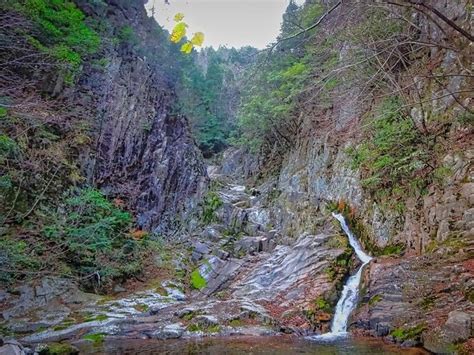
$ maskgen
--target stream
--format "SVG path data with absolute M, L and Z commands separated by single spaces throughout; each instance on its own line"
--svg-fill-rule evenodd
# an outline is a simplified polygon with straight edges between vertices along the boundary
M 351 313 L 357 305 L 358 293 L 363 268 L 373 259 L 363 251 L 360 244 L 349 228 L 344 218 L 341 214 L 337 214 L 333 213 L 333 217 L 337 219 L 348 238 L 351 246 L 359 259 L 361 260 L 362 264 L 354 275 L 350 276 L 343 288 L 340 298 L 337 303 L 334 316 L 332 323 L 330 332 L 322 335 L 308 337 L 308 339 L 315 340 L 331 340 L 347 336 L 347 326 L 349 317 Z

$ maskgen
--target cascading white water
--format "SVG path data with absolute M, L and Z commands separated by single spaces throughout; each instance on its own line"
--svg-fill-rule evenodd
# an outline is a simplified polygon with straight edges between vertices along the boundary
M 318 336 L 309 337 L 314 340 L 323 339 L 329 339 L 336 338 L 347 335 L 347 325 L 349 317 L 356 305 L 359 286 L 363 269 L 372 259 L 372 258 L 363 251 L 359 243 L 348 227 L 344 218 L 341 214 L 337 214 L 333 213 L 333 215 L 340 223 L 343 230 L 348 237 L 350 245 L 354 250 L 357 256 L 363 263 L 359 268 L 357 272 L 349 278 L 343 288 L 341 296 L 337 303 L 331 328 L 331 332 Z

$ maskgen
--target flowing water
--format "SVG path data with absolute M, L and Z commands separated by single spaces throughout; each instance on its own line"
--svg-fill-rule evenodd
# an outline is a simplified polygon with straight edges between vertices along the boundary
M 344 218 L 341 214 L 337 214 L 333 213 L 334 218 L 338 220 L 341 226 L 348 238 L 351 246 L 362 263 L 356 273 L 349 278 L 344 286 L 339 300 L 336 306 L 335 312 L 330 332 L 319 336 L 307 337 L 313 340 L 330 340 L 347 336 L 347 327 L 349 316 L 356 306 L 357 302 L 359 286 L 363 269 L 372 259 L 372 258 L 363 251 L 360 244 L 350 230 Z

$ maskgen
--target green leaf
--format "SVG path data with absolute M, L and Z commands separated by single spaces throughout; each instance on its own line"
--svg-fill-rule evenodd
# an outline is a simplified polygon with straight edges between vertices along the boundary
M 186 29 L 188 26 L 186 23 L 182 22 L 180 22 L 174 27 L 171 36 L 170 34 L 170 39 L 173 43 L 177 43 L 181 41 L 181 40 L 186 34 Z
M 200 32 L 196 32 L 190 42 L 194 45 L 197 46 L 201 46 L 203 44 L 204 40 L 204 33 Z
M 192 53 L 191 52 L 193 48 L 194 47 L 192 43 L 188 41 L 189 42 L 187 42 L 182 45 L 180 51 L 186 54 Z
M 182 13 L 177 13 L 176 15 L 175 13 L 174 20 L 175 22 L 179 22 L 183 20 L 184 16 L 184 14 Z

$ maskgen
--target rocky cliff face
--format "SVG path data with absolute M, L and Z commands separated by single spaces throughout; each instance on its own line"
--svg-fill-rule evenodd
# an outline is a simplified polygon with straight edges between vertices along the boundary
M 446 172 L 442 179 L 431 180 L 423 190 L 403 199 L 404 209 L 398 210 L 375 198 L 364 185 L 364 172 L 353 168 L 349 151 L 369 138 L 363 134 L 366 117 L 374 114 L 377 95 L 372 91 L 362 98 L 360 92 L 366 83 L 357 79 L 345 77 L 342 84 L 332 93 L 331 102 L 322 110 L 308 110 L 302 107 L 303 121 L 294 147 L 284 154 L 279 172 L 270 177 L 260 179 L 257 187 L 265 200 L 259 213 L 262 228 L 277 229 L 284 235 L 295 238 L 304 233 L 313 233 L 319 229 L 322 222 L 318 217 L 327 213 L 328 207 L 344 209 L 352 222 L 352 227 L 368 251 L 376 255 L 389 254 L 393 256 L 382 256 L 368 267 L 361 309 L 354 318 L 353 328 L 363 329 L 368 334 L 384 336 L 408 346 L 423 342 L 428 349 L 437 352 L 450 352 L 449 347 L 471 337 L 472 295 L 472 266 L 474 230 L 472 216 L 473 206 L 472 125 L 459 123 L 458 118 L 472 113 L 472 98 L 463 94 L 472 90 L 472 81 L 465 76 L 470 44 L 445 23 L 434 24 L 430 19 L 415 11 L 409 14 L 420 31 L 416 40 L 427 43 L 439 43 L 440 38 L 451 38 L 455 46 L 434 45 L 420 51 L 418 56 L 410 57 L 408 65 L 394 76 L 400 87 L 408 87 L 407 94 L 415 104 L 408 115 L 422 134 L 426 134 L 434 148 L 428 150 L 436 170 Z M 235 170 L 237 177 L 254 178 L 265 165 L 265 159 L 261 159 L 259 167 L 255 167 L 256 157 L 241 158 L 246 154 L 240 151 L 227 155 L 223 164 L 223 171 Z M 469 29 L 469 7 L 462 1 L 428 3 Z M 358 9 L 347 4 L 342 6 L 337 19 L 328 19 L 320 32 L 321 36 L 335 35 L 342 22 L 356 28 L 358 20 L 350 19 L 344 20 L 344 14 Z M 353 43 L 340 43 L 339 61 L 346 64 Z M 456 337 L 451 329 L 457 328 L 463 335 L 462 340 Z M 395 199 L 387 194 L 386 200 Z M 437 77 L 445 77 L 441 83 Z
M 118 44 L 107 45 L 104 51 L 106 66 L 100 70 L 92 66 L 87 67 L 79 88 L 87 105 L 94 105 L 96 117 L 93 128 L 97 133 L 87 161 L 90 180 L 112 195 L 128 202 L 138 215 L 138 222 L 141 227 L 159 233 L 169 232 L 171 228 L 179 226 L 196 204 L 206 186 L 206 174 L 201 155 L 190 133 L 186 118 L 174 113 L 177 98 L 174 89 L 176 72 L 166 37 L 155 22 L 147 17 L 142 1 L 123 2 L 110 0 L 106 6 L 92 6 L 86 2 L 81 6 L 91 17 L 98 18 L 106 15 L 110 25 L 109 36 L 118 38 Z M 125 27 L 128 32 L 127 36 L 123 32 Z

